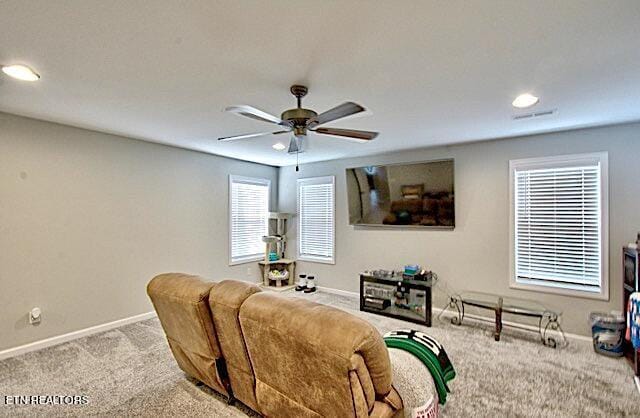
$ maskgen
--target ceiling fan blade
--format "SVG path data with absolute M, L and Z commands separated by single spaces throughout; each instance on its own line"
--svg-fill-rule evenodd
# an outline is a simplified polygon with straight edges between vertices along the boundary
M 290 122 L 281 119 L 275 116 L 258 109 L 251 106 L 245 105 L 239 105 L 235 106 L 230 106 L 225 109 L 226 112 L 235 113 L 243 116 L 262 121 L 279 125 L 284 126 L 291 126 Z
M 285 130 L 283 131 L 269 132 L 265 132 L 248 134 L 238 135 L 226 137 L 222 137 L 218 138 L 218 141 L 230 141 L 242 139 L 246 139 L 256 137 L 270 135 L 272 134 L 275 135 L 291 132 L 289 130 Z
M 352 102 L 346 102 L 320 114 L 313 118 L 309 119 L 307 126 L 309 127 L 313 127 L 342 118 L 361 112 L 365 110 L 365 108 L 356 103 Z
M 344 137 L 351 139 L 365 142 L 373 139 L 378 136 L 378 132 L 367 131 L 347 129 L 329 128 L 324 128 L 320 127 L 312 131 L 319 134 L 335 136 Z

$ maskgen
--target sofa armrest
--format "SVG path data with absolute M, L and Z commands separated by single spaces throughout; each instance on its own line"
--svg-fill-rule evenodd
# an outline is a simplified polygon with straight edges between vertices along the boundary
M 391 391 L 382 401 L 376 401 L 373 408 L 369 414 L 369 418 L 403 418 L 405 415 L 404 407 L 398 393 L 393 387 Z M 395 406 L 400 403 L 399 407 Z
M 375 411 L 376 416 L 385 417 L 389 417 L 394 416 L 396 412 L 403 409 L 403 402 L 393 386 L 384 384 L 385 391 L 378 384 L 378 390 L 375 388 L 370 371 L 362 355 L 358 354 L 354 354 L 351 359 L 351 382 L 352 390 L 357 411 L 365 408 L 368 412 L 366 416 L 371 416 Z M 358 403 L 363 404 L 358 407 Z M 386 353 L 383 355 L 388 357 Z
M 392 374 L 391 365 L 387 348 L 380 334 L 372 326 L 369 331 L 369 334 L 355 350 L 362 358 L 375 392 L 376 397 L 384 396 L 391 391 Z

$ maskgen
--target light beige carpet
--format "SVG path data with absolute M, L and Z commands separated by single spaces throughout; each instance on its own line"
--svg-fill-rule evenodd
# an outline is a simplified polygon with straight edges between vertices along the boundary
M 376 315 L 358 312 L 357 299 L 320 292 L 308 296 L 289 292 L 288 297 L 303 297 L 350 311 L 370 321 L 383 333 L 396 328 L 416 328 L 431 334 L 444 345 L 457 371 L 457 377 L 450 385 L 453 392 L 442 412 L 444 417 L 523 417 L 534 416 L 557 417 L 611 417 L 640 416 L 640 398 L 633 384 L 631 370 L 623 360 L 595 355 L 589 343 L 572 341 L 567 348 L 556 350 L 545 347 L 533 335 L 506 330 L 500 343 L 493 341 L 491 327 L 465 325 L 457 327 L 445 322 L 434 321 L 434 327 L 428 328 Z M 227 406 L 223 399 L 208 389 L 186 378 L 173 361 L 158 321 L 152 319 L 0 362 L 0 416 L 182 416 L 245 417 L 249 411 L 241 406 Z M 6 395 L 87 395 L 89 402 L 83 406 L 5 406 Z

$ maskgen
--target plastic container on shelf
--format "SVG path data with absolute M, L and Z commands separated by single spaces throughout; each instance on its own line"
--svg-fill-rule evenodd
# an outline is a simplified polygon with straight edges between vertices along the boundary
M 624 333 L 626 326 L 626 320 L 623 314 L 619 312 L 604 313 L 602 312 L 592 312 L 590 315 L 590 320 L 592 332 L 593 344 L 594 349 L 597 353 L 613 357 L 618 357 L 623 356 L 623 345 Z

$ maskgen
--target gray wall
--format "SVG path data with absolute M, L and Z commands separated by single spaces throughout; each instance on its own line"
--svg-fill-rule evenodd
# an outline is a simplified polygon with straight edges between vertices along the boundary
M 256 263 L 228 267 L 228 173 L 272 179 L 273 204 L 277 195 L 277 168 L 229 159 L 0 113 L 0 319 L 0 350 L 146 312 L 153 310 L 144 291 L 147 281 L 157 273 L 175 271 L 195 273 L 214 279 L 230 277 L 255 281 L 259 278 Z M 28 325 L 27 314 L 34 305 L 42 308 L 43 322 L 38 326 Z
M 480 290 L 542 300 L 549 305 L 564 310 L 564 325 L 568 331 L 588 334 L 586 316 L 590 310 L 621 309 L 621 245 L 634 239 L 640 226 L 640 124 L 625 125 L 447 147 L 304 165 L 297 174 L 292 166 L 280 169 L 253 164 L 0 113 L 0 342 L 0 350 L 150 311 L 144 287 L 151 276 L 166 271 L 190 272 L 214 279 L 225 277 L 256 281 L 259 277 L 255 263 L 228 267 L 228 173 L 272 179 L 273 209 L 277 198 L 280 211 L 296 211 L 295 178 L 328 175 L 337 176 L 337 265 L 300 262 L 299 269 L 318 275 L 319 285 L 357 292 L 359 271 L 371 268 L 397 268 L 409 262 L 423 264 L 439 273 L 444 283 L 456 289 Z M 598 151 L 609 151 L 610 209 L 610 302 L 604 302 L 509 289 L 508 159 Z M 456 224 L 455 231 L 426 231 L 353 228 L 348 223 L 344 168 L 371 164 L 455 158 Z M 28 325 L 27 312 L 36 305 L 43 309 L 43 323 L 36 327 Z M 296 255 L 295 222 L 290 222 L 290 255 Z M 444 293 L 438 291 L 436 305 L 444 305 Z
M 417 150 L 371 157 L 349 159 L 302 165 L 299 174 L 291 167 L 282 168 L 279 177 L 279 210 L 296 212 L 296 178 L 336 175 L 336 265 L 299 262 L 299 271 L 316 274 L 319 286 L 358 292 L 358 274 L 361 270 L 376 268 L 396 269 L 410 263 L 418 263 L 437 272 L 443 283 L 455 290 L 476 290 L 539 300 L 552 307 L 564 311 L 563 322 L 566 331 L 586 335 L 590 332 L 587 319 L 588 313 L 594 310 L 622 309 L 621 246 L 635 239 L 640 226 L 640 124 L 623 125 L 461 145 Z M 610 297 L 609 302 L 509 289 L 509 176 L 508 163 L 510 159 L 592 152 L 609 151 L 610 219 Z M 345 171 L 347 167 L 437 159 L 455 158 L 455 197 L 456 227 L 454 231 L 417 230 L 395 230 L 376 228 L 356 228 L 348 224 Z M 289 248 L 291 257 L 296 255 L 296 226 L 292 221 Z M 445 293 L 441 286 L 436 293 L 436 307 L 445 306 Z

